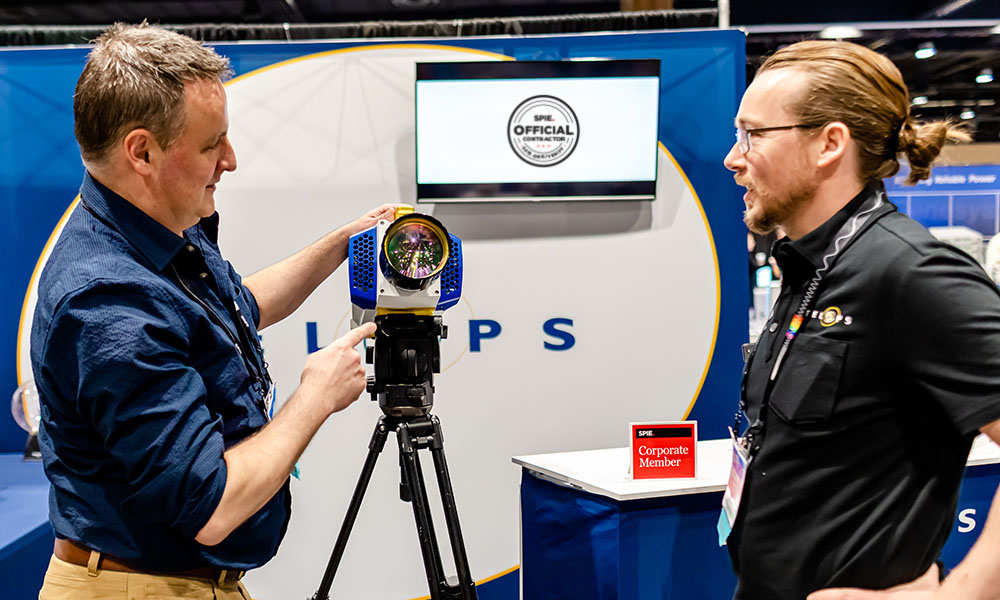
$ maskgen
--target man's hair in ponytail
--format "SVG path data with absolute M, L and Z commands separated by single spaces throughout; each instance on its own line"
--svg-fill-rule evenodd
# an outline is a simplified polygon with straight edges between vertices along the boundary
M 845 123 L 858 147 L 861 180 L 867 182 L 895 175 L 899 170 L 898 154 L 904 154 L 912 167 L 906 183 L 911 185 L 930 176 L 932 165 L 945 143 L 971 140 L 967 132 L 947 121 L 916 123 L 910 116 L 910 101 L 907 88 L 897 67 L 886 57 L 858 44 L 839 41 L 804 41 L 783 48 L 765 60 L 757 73 L 782 68 L 798 68 L 809 75 L 804 94 L 790 102 L 789 111 L 798 118 L 800 123 L 819 126 L 834 122 Z

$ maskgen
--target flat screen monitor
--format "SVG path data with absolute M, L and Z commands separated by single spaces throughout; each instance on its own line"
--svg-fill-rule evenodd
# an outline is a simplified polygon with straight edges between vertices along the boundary
M 416 159 L 417 203 L 596 200 L 652 200 L 655 196 L 659 102 L 659 60 L 576 60 L 568 61 L 528 61 L 417 63 L 416 68 Z

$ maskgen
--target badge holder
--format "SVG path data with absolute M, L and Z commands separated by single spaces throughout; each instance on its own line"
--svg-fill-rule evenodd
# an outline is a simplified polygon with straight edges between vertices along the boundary
M 734 526 L 738 512 L 747 471 L 751 458 L 743 438 L 737 439 L 733 430 L 729 428 L 732 445 L 732 464 L 726 489 L 723 496 L 722 508 L 717 526 L 720 546 L 724 546 Z

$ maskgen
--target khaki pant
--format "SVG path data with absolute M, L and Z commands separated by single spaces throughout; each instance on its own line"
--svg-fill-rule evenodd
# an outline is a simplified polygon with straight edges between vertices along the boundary
M 74 565 L 52 556 L 38 600 L 165 600 L 169 599 L 214 600 L 252 600 L 241 582 L 235 581 L 227 582 L 221 586 L 207 579 L 118 572 L 99 569 L 94 576 L 88 573 L 88 567 Z

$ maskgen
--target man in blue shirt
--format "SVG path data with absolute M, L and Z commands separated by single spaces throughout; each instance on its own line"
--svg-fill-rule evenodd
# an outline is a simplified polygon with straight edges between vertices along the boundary
M 40 599 L 93 598 L 250 598 L 239 581 L 245 570 L 262 565 L 275 554 L 289 519 L 288 477 L 299 455 L 328 416 L 352 404 L 365 388 L 364 370 L 354 347 L 376 329 L 372 323 L 358 328 L 308 358 L 297 390 L 271 421 L 272 385 L 256 332 L 288 316 L 346 258 L 348 237 L 382 219 L 393 219 L 395 206 L 386 205 L 331 233 L 291 257 L 244 279 L 220 256 L 214 190 L 224 172 L 236 169 L 236 157 L 229 141 L 224 80 L 230 76 L 229 61 L 187 37 L 145 25 L 111 27 L 97 41 L 78 82 L 74 101 L 75 129 L 86 169 L 79 206 L 72 213 L 42 273 L 31 341 L 34 373 L 42 401 L 40 437 L 47 476 L 51 480 L 50 516 L 57 540 Z

